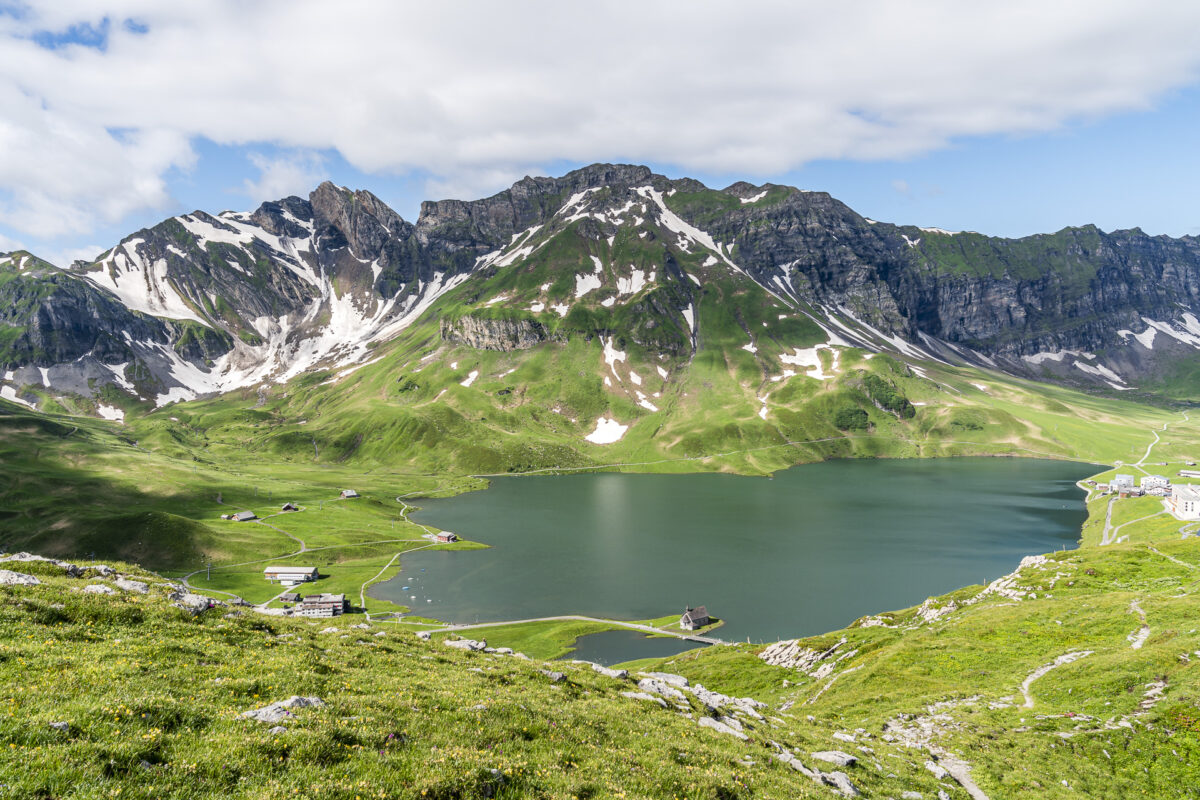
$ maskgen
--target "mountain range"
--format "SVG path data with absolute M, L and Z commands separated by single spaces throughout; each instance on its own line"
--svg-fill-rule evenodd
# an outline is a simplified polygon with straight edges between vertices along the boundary
M 247 213 L 194 211 L 135 232 L 93 261 L 58 267 L 24 251 L 0 255 L 0 397 L 40 408 L 55 403 L 107 416 L 250 387 L 269 388 L 315 370 L 347 371 L 380 358 L 418 319 L 437 319 L 442 341 L 474 349 L 517 350 L 575 339 L 600 342 L 612 374 L 603 376 L 609 392 L 624 387 L 646 410 L 656 410 L 652 395 L 616 372 L 617 360 L 665 375 L 685 368 L 715 342 L 746 351 L 766 378 L 830 377 L 842 346 L 890 355 L 919 372 L 926 362 L 965 365 L 1105 392 L 1186 392 L 1200 345 L 1200 238 L 1149 236 L 1137 229 L 1106 233 L 1091 225 L 1013 240 L 867 220 L 826 193 L 740 182 L 716 191 L 690 179 L 672 180 L 638 166 L 597 164 L 557 178 L 526 178 L 486 200 L 424 202 L 415 224 L 403 219 L 372 194 L 322 183 L 305 199 L 290 196 Z

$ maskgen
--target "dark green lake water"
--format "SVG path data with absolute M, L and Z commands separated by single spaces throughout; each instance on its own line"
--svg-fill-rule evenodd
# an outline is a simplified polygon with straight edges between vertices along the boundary
M 1086 511 L 1076 482 L 1099 468 L 1071 462 L 997 458 L 925 460 L 847 460 L 797 466 L 768 479 L 722 475 L 645 475 L 601 474 L 496 479 L 491 489 L 441 500 L 423 500 L 415 519 L 490 545 L 492 549 L 466 552 L 422 551 L 405 557 L 401 575 L 372 589 L 372 595 L 409 604 L 415 612 L 454 622 L 495 621 L 568 614 L 640 620 L 683 611 L 684 605 L 703 605 L 726 624 L 714 634 L 728 640 L 768 641 L 815 634 L 842 627 L 862 615 L 915 605 L 932 595 L 991 580 L 1012 570 L 1024 555 L 1075 547 Z

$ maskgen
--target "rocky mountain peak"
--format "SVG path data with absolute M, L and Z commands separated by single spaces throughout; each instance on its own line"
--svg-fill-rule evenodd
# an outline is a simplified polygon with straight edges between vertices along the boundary
M 311 204 L 300 197 L 292 196 L 276 201 L 264 202 L 250 217 L 251 222 L 274 236 L 283 236 L 299 239 L 310 235 L 313 218 L 313 209 Z
M 325 247 L 338 248 L 342 242 L 351 248 L 355 256 L 369 261 L 380 256 L 389 242 L 408 239 L 414 226 L 404 220 L 376 196 L 365 190 L 350 191 L 326 181 L 318 186 L 310 196 L 314 234 L 325 241 Z

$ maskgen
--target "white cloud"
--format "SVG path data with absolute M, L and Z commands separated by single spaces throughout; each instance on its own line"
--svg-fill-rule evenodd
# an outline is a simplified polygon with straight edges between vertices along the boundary
M 47 253 L 42 257 L 54 265 L 65 268 L 69 267 L 77 260 L 91 262 L 108 249 L 104 246 L 96 245 L 86 245 L 88 246 L 76 247 Z
M 25 249 L 25 246 L 18 240 L 6 236 L 2 233 L 0 233 L 0 253 L 11 252 L 17 250 Z
M 336 150 L 355 167 L 370 172 L 426 171 L 446 191 L 519 176 L 551 161 L 642 160 L 710 172 L 772 175 L 820 158 L 903 158 L 941 147 L 956 137 L 1050 130 L 1072 121 L 1150 107 L 1164 92 L 1196 80 L 1200 51 L 1194 44 L 1200 5 L 1162 0 L 1134 4 L 1115 0 L 981 4 L 954 0 L 709 4 L 681 2 L 564 4 L 555 2 L 412 4 L 302 1 L 166 3 L 150 0 L 57 0 L 36 4 L 22 19 L 0 15 L 0 189 L 13 197 L 0 214 L 11 228 L 39 236 L 85 231 L 130 212 L 167 203 L 164 174 L 194 162 L 190 141 L 199 135 L 226 145 L 272 145 L 304 152 Z M 75 47 L 46 51 L 27 38 L 34 29 L 59 30 L 106 16 L 114 20 L 106 50 Z M 262 176 L 244 189 L 260 196 L 279 185 L 291 192 L 318 167 L 299 156 L 261 165 Z M 118 21 L 133 17 L 150 30 L 135 34 Z
M 241 191 L 255 204 L 270 200 L 275 200 L 292 195 L 307 196 L 314 186 L 324 178 L 324 159 L 316 152 L 296 152 L 272 158 L 259 153 L 252 153 L 247 157 L 259 173 L 258 180 L 245 180 Z

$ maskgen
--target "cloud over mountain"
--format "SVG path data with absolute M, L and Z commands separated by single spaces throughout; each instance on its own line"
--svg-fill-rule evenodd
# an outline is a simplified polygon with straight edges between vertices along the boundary
M 693 3 L 496 4 L 483 2 L 416 6 L 305 2 L 173 4 L 112 0 L 99 3 L 43 2 L 0 14 L 0 99 L 6 110 L 0 133 L 0 213 L 13 229 L 39 236 L 86 232 L 99 223 L 167 203 L 166 174 L 192 165 L 196 137 L 233 145 L 271 144 L 303 153 L 332 150 L 366 172 L 428 172 L 432 185 L 484 190 L 548 162 L 611 159 L 668 163 L 687 169 L 762 175 L 786 171 L 812 160 L 898 158 L 927 152 L 964 136 L 1045 131 L 1068 122 L 1146 107 L 1166 91 L 1195 81 L 1200 61 L 1192 33 L 1200 21 L 1200 8 L 1176 3 L 1013 3 L 985 6 L 940 2 L 699 6 Z M 287 162 L 262 165 L 263 183 L 245 187 L 257 195 L 311 172 L 314 163 L 299 155 Z

